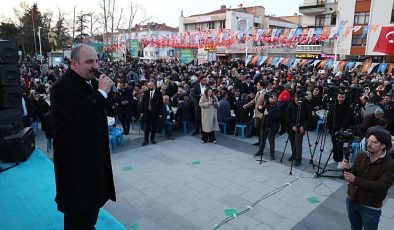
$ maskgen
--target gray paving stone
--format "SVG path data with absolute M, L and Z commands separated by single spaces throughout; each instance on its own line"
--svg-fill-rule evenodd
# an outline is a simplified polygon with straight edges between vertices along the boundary
M 259 164 L 253 155 L 258 149 L 250 143 L 257 141 L 256 137 L 244 139 L 218 135 L 218 144 L 201 145 L 199 137 L 180 136 L 174 141 L 162 141 L 159 137 L 158 144 L 141 147 L 142 135 L 133 131 L 133 134 L 125 136 L 125 147 L 117 148 L 111 156 L 117 193 L 117 203 L 108 202 L 105 207 L 111 214 L 126 226 L 131 223 L 138 222 L 141 229 L 178 229 L 187 230 L 199 229 L 204 230 L 211 229 L 226 218 L 223 210 L 233 208 L 241 211 L 265 195 L 271 194 L 243 216 L 231 221 L 219 229 L 293 229 L 350 229 L 344 202 L 346 195 L 346 184 L 341 179 L 313 178 L 314 169 L 309 164 L 309 149 L 306 139 L 304 139 L 304 158 L 302 166 L 293 168 L 293 176 L 289 175 L 290 164 L 287 160 L 290 150 L 288 146 L 282 163 L 279 162 L 287 135 L 276 138 L 276 152 L 277 160 Z M 389 199 L 394 197 L 394 189 L 390 189 L 388 199 L 385 203 L 379 229 L 392 229 L 394 214 L 394 201 Z M 298 177 L 303 177 L 275 194 L 269 193 Z M 322 160 L 327 158 L 331 143 L 328 137 L 327 147 L 322 155 Z M 319 199 L 320 203 L 310 204 L 306 199 L 313 196 Z M 316 137 L 316 132 L 309 132 L 313 144 Z M 42 143 L 46 149 L 45 137 L 35 143 Z M 199 160 L 200 164 L 192 165 L 193 160 Z M 124 170 L 122 168 L 132 166 L 132 170 Z M 315 162 L 320 153 L 316 152 Z
M 216 200 L 225 205 L 237 210 L 237 211 L 241 211 L 247 208 L 248 205 L 250 205 L 250 202 L 236 195 L 230 194 L 231 193 L 227 193 L 220 197 L 216 199 Z
M 181 198 L 174 194 L 175 193 L 168 193 L 158 197 L 154 198 L 155 201 L 167 207 L 178 202 L 182 199 Z
M 171 230 L 183 230 L 187 229 L 194 230 L 200 230 L 200 228 L 189 221 L 175 214 L 169 214 L 155 221 L 156 225 L 157 224 L 164 229 Z
M 182 201 L 180 201 L 169 206 L 168 205 L 168 209 L 175 213 L 176 214 L 180 216 L 185 216 L 185 215 L 194 211 L 198 208 L 196 207 L 191 203 L 190 202 L 181 200 Z
M 134 222 L 132 222 L 128 225 L 134 224 L 132 223 L 137 223 L 139 227 L 139 229 L 144 230 L 142 229 L 157 230 L 165 230 L 165 229 L 161 227 L 157 224 L 151 219 L 147 217 L 143 217 L 138 219 Z M 126 227 L 128 226 L 127 224 Z
M 222 205 L 224 205 L 223 204 L 214 199 L 209 198 L 205 197 L 204 198 L 197 200 L 192 203 L 198 210 L 206 212 L 210 211 Z

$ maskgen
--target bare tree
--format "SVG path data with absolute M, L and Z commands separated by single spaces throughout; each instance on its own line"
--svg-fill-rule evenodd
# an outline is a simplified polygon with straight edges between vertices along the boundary
M 76 16 L 76 6 L 74 6 L 73 17 L 73 21 L 72 36 L 72 40 L 74 40 L 75 36 L 75 30 Z

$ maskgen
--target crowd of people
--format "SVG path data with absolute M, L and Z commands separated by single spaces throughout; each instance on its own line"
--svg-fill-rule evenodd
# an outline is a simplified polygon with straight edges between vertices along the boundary
M 318 121 L 327 118 L 327 125 L 332 136 L 334 161 L 340 164 L 342 160 L 342 143 L 337 143 L 337 134 L 342 130 L 351 129 L 357 131 L 353 134 L 362 140 L 368 127 L 381 124 L 394 134 L 394 87 L 392 75 L 385 73 L 362 73 L 358 71 L 333 73 L 327 69 L 324 73 L 318 72 L 313 65 L 294 69 L 283 65 L 273 68 L 264 64 L 260 66 L 246 65 L 240 60 L 211 62 L 199 65 L 183 64 L 173 61 L 158 60 L 150 63 L 146 63 L 137 59 L 115 62 L 103 61 L 99 63 L 99 69 L 116 83 L 118 91 L 109 93 L 107 112 L 109 116 L 115 117 L 122 126 L 123 134 L 128 136 L 130 129 L 130 123 L 139 121 L 145 132 L 144 144 L 155 143 L 155 132 L 164 128 L 168 139 L 175 139 L 174 130 L 182 128 L 182 122 L 193 124 L 194 130 L 193 135 L 202 134 L 202 142 L 216 142 L 215 133 L 219 128 L 217 123 L 225 123 L 230 133 L 234 132 L 235 124 L 247 124 L 247 137 L 259 136 L 257 155 L 264 154 L 265 140 L 269 139 L 271 159 L 275 159 L 275 136 L 288 133 L 296 166 L 301 163 L 302 141 L 306 130 L 315 130 Z M 44 64 L 30 65 L 24 62 L 21 67 L 21 86 L 24 98 L 28 102 L 25 125 L 33 121 L 42 120 L 49 107 L 44 98 L 50 98 L 51 85 L 67 70 L 67 64 L 54 68 Z M 329 111 L 323 118 L 319 111 Z M 153 101 L 151 95 L 146 94 L 154 91 Z
M 362 73 L 358 70 L 334 73 L 329 69 L 318 71 L 313 65 L 295 68 L 280 65 L 275 68 L 265 65 L 255 66 L 240 60 L 224 60 L 197 65 L 191 64 L 184 64 L 174 61 L 157 60 L 149 63 L 136 59 L 115 62 L 107 61 L 98 62 L 92 49 L 85 46 L 79 46 L 73 50 L 71 61 L 55 68 L 44 63 L 21 63 L 21 84 L 23 113 L 25 126 L 29 126 L 33 122 L 41 122 L 48 138 L 55 136 L 55 168 L 59 190 L 57 195 L 58 209 L 65 212 L 65 221 L 69 226 L 78 225 L 78 218 L 90 219 L 90 226 L 97 218 L 97 207 L 76 215 L 72 210 L 78 207 L 78 202 L 65 203 L 69 198 L 63 176 L 67 174 L 77 175 L 59 163 L 73 164 L 65 152 L 74 140 L 64 135 L 76 132 L 67 126 L 67 122 L 78 123 L 78 127 L 88 125 L 91 129 L 84 129 L 77 134 L 89 136 L 89 131 L 94 130 L 100 134 L 85 140 L 102 143 L 100 149 L 94 149 L 105 154 L 96 163 L 106 170 L 97 170 L 98 174 L 107 175 L 105 193 L 98 195 L 99 207 L 109 199 L 115 200 L 110 162 L 108 158 L 108 140 L 104 137 L 108 131 L 101 124 L 105 116 L 115 117 L 121 125 L 124 135 L 129 135 L 131 122 L 137 122 L 144 130 L 144 141 L 141 145 L 156 144 L 155 135 L 162 128 L 170 141 L 175 139 L 175 131 L 185 125 L 194 127 L 193 135 L 201 134 L 201 143 L 217 143 L 215 133 L 226 126 L 229 133 L 235 132 L 235 127 L 241 125 L 246 128 L 246 136 L 251 138 L 254 134 L 258 137 L 256 157 L 264 154 L 267 137 L 269 144 L 269 152 L 271 160 L 275 160 L 275 136 L 287 133 L 292 153 L 288 161 L 293 161 L 296 167 L 302 164 L 302 143 L 305 132 L 318 129 L 331 135 L 333 156 L 332 163 L 337 163 L 338 167 L 346 169 L 345 179 L 350 182 L 348 193 L 348 210 L 352 226 L 359 226 L 362 218 L 354 206 L 359 204 L 377 209 L 381 207 L 381 199 L 385 197 L 393 181 L 392 162 L 385 153 L 391 149 L 391 137 L 394 133 L 394 79 L 390 73 Z M 364 148 L 369 158 L 357 156 L 354 165 L 350 167 L 343 148 L 346 141 L 365 140 Z M 375 184 L 364 179 L 367 165 L 365 159 L 379 166 L 379 158 L 385 165 L 384 171 L 374 170 Z M 367 187 L 372 185 L 381 192 L 378 201 L 364 199 L 366 203 L 357 200 L 357 194 L 354 190 L 363 189 L 367 195 L 373 191 Z M 95 79 L 94 74 L 97 68 L 102 74 Z M 76 141 L 75 146 L 92 146 L 82 143 Z M 84 199 L 73 192 L 75 200 Z M 93 186 L 102 186 L 93 182 Z M 81 174 L 87 174 L 81 169 Z M 96 127 L 95 122 L 101 125 Z

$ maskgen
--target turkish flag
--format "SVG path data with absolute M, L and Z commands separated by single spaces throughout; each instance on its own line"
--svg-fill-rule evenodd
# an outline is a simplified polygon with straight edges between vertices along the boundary
M 391 26 L 382 26 L 380 34 L 377 42 L 373 51 L 376 52 L 382 52 L 382 53 L 394 55 L 394 25 L 389 25 Z

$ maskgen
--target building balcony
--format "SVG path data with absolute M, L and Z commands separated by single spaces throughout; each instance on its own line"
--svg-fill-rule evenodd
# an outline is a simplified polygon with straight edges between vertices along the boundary
M 325 10 L 325 6 L 327 2 L 324 0 L 317 0 L 312 2 L 306 3 L 305 3 L 299 7 L 299 12 L 303 14 L 320 14 L 324 12 Z
M 297 45 L 296 50 L 297 53 L 321 53 L 322 51 L 322 45 Z

